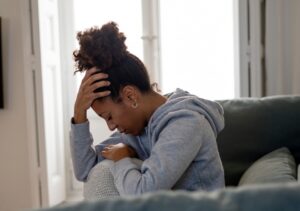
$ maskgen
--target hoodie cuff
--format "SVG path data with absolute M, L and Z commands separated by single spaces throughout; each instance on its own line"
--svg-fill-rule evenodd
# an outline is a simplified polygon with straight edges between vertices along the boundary
M 82 123 L 75 124 L 73 118 L 71 120 L 71 133 L 74 138 L 75 138 L 74 141 L 80 142 L 80 140 L 85 140 L 86 138 L 90 138 L 89 121 Z

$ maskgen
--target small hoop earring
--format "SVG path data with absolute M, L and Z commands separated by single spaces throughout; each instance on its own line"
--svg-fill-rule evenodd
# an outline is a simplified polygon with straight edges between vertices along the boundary
M 136 109 L 138 107 L 138 103 L 135 101 L 132 105 L 131 104 L 132 108 Z

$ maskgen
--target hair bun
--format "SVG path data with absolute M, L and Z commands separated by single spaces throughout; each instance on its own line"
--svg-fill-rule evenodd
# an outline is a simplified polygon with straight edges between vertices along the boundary
M 127 53 L 127 47 L 125 44 L 126 37 L 123 33 L 119 32 L 119 28 L 115 22 L 109 22 L 101 27 L 100 29 L 97 27 L 93 27 L 83 32 L 78 32 L 77 37 L 81 49 L 74 51 L 73 55 L 74 55 L 78 71 L 82 71 L 90 68 L 95 66 L 103 70 L 110 68 L 110 67 L 118 64 Z

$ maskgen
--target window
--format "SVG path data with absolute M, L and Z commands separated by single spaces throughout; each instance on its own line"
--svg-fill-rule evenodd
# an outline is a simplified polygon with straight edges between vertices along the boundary
M 220 0 L 201 1 L 195 0 L 165 0 L 160 2 L 161 64 L 161 80 L 163 92 L 170 92 L 179 87 L 197 95 L 203 98 L 214 99 L 234 98 L 234 47 L 233 43 L 234 39 L 233 18 L 233 0 L 228 1 Z
M 74 27 L 76 32 L 95 26 L 101 27 L 104 24 L 111 21 L 118 23 L 120 30 L 124 32 L 127 38 L 126 43 L 130 52 L 131 52 L 140 58 L 143 58 L 143 49 L 141 35 L 142 37 L 142 23 L 141 4 L 140 0 L 79 0 L 75 0 L 74 3 Z
M 103 0 L 75 0 L 74 3 L 74 34 L 94 26 L 100 27 L 104 24 L 108 22 L 113 21 L 117 23 L 121 32 L 124 32 L 127 38 L 125 41 L 129 51 L 137 56 L 143 60 L 143 45 L 141 37 L 142 37 L 142 19 L 141 8 L 142 8 L 140 0 L 109 0 L 111 1 Z M 91 131 L 95 138 L 95 142 L 98 143 L 111 134 L 107 127 L 105 121 L 101 120 L 90 108 L 88 112 L 88 117 L 90 121 L 91 125 Z M 77 74 L 77 89 L 79 88 L 80 84 L 83 74 Z M 76 41 L 77 49 L 79 44 Z

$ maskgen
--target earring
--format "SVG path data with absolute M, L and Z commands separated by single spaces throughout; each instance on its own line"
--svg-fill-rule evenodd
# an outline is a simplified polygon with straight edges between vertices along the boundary
M 135 100 L 134 103 L 130 106 L 132 106 L 132 108 L 136 109 L 138 106 L 138 104 Z

